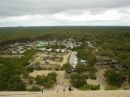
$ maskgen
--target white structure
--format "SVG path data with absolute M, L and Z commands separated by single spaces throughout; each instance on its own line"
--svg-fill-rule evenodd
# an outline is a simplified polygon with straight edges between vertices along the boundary
M 46 48 L 39 48 L 40 51 L 46 51 Z
M 68 51 L 65 49 L 61 49 L 62 54 L 63 53 L 66 53 Z
M 76 52 L 72 52 L 71 56 L 70 57 L 69 63 L 73 66 L 74 69 L 78 63 L 78 59 L 76 55 L 78 53 Z
M 17 54 L 17 51 L 14 51 L 13 49 L 12 54 Z
M 52 50 L 51 48 L 46 50 L 49 52 L 53 51 Z
M 87 64 L 87 61 L 85 60 L 81 60 L 83 59 L 80 60 L 81 64 Z
M 56 52 L 60 52 L 60 49 L 55 49 Z
M 66 45 L 67 48 L 69 48 L 73 49 L 74 47 L 73 42 L 69 42 L 68 40 L 68 43 Z
M 94 46 L 88 41 L 87 43 L 90 48 L 94 48 Z
M 48 42 L 44 41 L 37 41 L 36 46 L 37 47 L 42 47 L 48 45 Z

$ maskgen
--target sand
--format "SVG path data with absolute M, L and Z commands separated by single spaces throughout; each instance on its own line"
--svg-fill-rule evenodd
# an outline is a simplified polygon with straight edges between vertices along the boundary
M 130 90 L 115 90 L 111 91 L 113 90 L 109 91 L 81 91 L 75 90 L 71 92 L 66 91 L 68 92 L 59 91 L 58 93 L 55 91 L 44 91 L 44 93 L 38 92 L 0 92 L 0 97 L 130 97 Z
M 0 55 L 1 58 L 20 58 L 24 55 Z

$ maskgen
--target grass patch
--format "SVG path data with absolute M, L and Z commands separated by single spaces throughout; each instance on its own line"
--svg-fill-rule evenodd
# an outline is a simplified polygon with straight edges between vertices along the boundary
M 120 87 L 112 85 L 108 85 L 108 83 L 105 87 L 105 90 L 118 90 Z
M 88 84 L 84 86 L 80 88 L 80 89 L 84 91 L 87 90 L 100 90 L 100 85 L 96 85 Z
M 33 86 L 29 89 L 27 90 L 33 92 L 40 91 L 41 91 L 40 87 L 36 86 Z

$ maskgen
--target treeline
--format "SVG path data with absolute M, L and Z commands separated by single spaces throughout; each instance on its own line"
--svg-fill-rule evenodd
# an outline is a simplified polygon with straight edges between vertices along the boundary
M 128 27 L 90 27 L 80 26 L 78 27 L 15 27 L 11 28 L 7 27 L 3 28 L 0 28 L 0 44 L 1 46 L 4 45 L 11 43 L 13 43 L 17 41 L 21 42 L 32 41 L 43 39 L 47 40 L 50 39 L 57 39 L 57 40 L 69 38 L 73 38 L 79 40 L 91 40 L 96 38 L 100 38 L 107 35 L 107 37 L 113 37 L 117 33 L 121 33 L 120 37 L 122 37 L 122 32 L 123 33 L 127 33 L 124 35 L 123 36 L 127 36 L 128 32 L 130 32 L 130 28 Z M 117 38 L 119 38 L 118 36 Z

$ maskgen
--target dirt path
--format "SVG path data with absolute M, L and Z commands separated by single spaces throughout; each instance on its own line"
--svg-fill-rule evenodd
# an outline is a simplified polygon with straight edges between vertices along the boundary
M 70 84 L 69 85 L 69 80 L 66 75 L 65 71 L 60 71 L 56 72 L 57 74 L 57 84 L 54 88 L 54 90 L 62 91 L 65 87 L 66 91 L 67 89 L 68 88 Z
M 99 85 L 100 85 L 100 90 L 104 90 L 105 85 L 105 81 L 104 74 L 105 69 L 99 69 L 97 73 L 96 74 L 96 78 L 97 76 L 96 80 L 88 79 L 86 80 L 88 84 Z
M 100 84 L 100 89 L 103 90 L 104 90 L 105 82 L 104 73 L 105 69 L 99 69 L 101 70 L 98 70 L 97 74 L 96 72 L 97 80 L 98 84 Z
M 47 61 L 51 64 L 60 64 L 58 65 L 63 66 L 63 64 L 67 63 L 71 54 L 71 52 L 67 53 L 69 54 L 63 55 L 63 60 L 61 62 L 57 62 L 49 60 Z M 33 57 L 35 57 L 33 61 L 30 62 L 33 64 L 35 64 L 39 62 L 40 63 L 41 63 L 44 57 L 49 56 L 43 53 L 38 53 Z
M 63 66 L 63 64 L 67 63 L 70 57 L 71 53 L 70 51 L 68 54 L 63 56 L 64 58 L 62 62 L 61 61 L 60 65 Z

